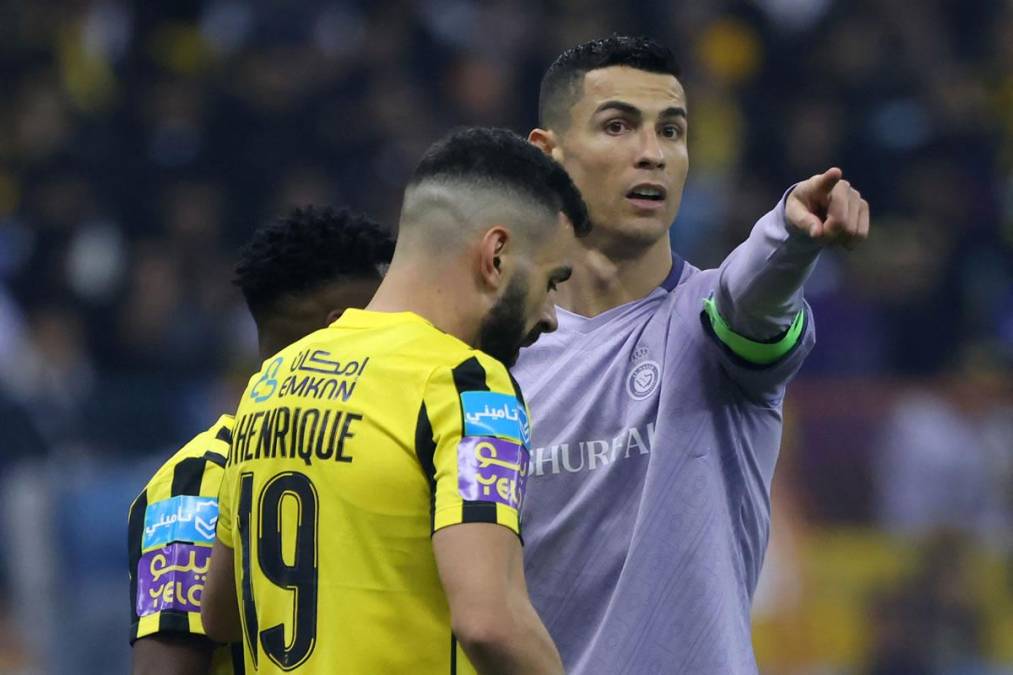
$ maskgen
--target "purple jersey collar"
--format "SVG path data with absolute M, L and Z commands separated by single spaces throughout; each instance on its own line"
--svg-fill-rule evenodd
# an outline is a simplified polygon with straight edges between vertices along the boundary
M 659 286 L 661 288 L 669 292 L 675 289 L 681 278 L 684 267 L 684 263 L 683 259 L 673 252 L 672 255 L 673 258 L 672 267 L 669 273 Z
M 650 293 L 644 297 L 612 308 L 594 317 L 586 317 L 557 306 L 557 314 L 560 329 L 568 329 L 583 333 L 588 333 L 609 322 L 619 315 L 638 305 L 647 298 L 658 292 L 667 293 L 673 291 L 678 285 L 682 277 L 685 266 L 684 260 L 673 252 L 672 257 L 672 268 L 661 283 Z

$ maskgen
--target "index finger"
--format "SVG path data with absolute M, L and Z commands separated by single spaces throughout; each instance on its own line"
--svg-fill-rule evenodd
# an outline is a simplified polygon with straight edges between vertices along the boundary
M 833 189 L 839 184 L 843 176 L 842 170 L 837 167 L 832 167 L 822 174 L 815 176 L 815 190 L 826 195 L 831 194 Z
M 831 192 L 826 212 L 826 218 L 823 229 L 824 236 L 831 236 L 846 230 L 849 220 L 849 199 L 850 183 L 842 180 L 837 183 Z

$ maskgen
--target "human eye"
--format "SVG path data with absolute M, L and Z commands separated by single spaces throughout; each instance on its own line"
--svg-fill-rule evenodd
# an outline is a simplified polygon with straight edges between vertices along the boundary
M 677 124 L 667 124 L 662 127 L 662 134 L 665 138 L 676 139 L 683 137 L 684 132 L 681 126 Z
M 606 121 L 605 129 L 609 134 L 616 135 L 621 134 L 630 129 L 629 123 L 625 120 L 617 118 Z

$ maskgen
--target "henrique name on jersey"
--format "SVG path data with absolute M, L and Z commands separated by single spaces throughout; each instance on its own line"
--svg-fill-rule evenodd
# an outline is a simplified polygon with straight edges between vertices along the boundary
M 355 436 L 354 427 L 364 419 L 363 415 L 343 410 L 293 407 L 278 407 L 274 409 L 245 414 L 238 418 L 226 465 L 260 459 L 277 458 L 299 459 L 308 466 L 317 461 L 353 462 L 353 457 L 346 446 L 347 441 Z

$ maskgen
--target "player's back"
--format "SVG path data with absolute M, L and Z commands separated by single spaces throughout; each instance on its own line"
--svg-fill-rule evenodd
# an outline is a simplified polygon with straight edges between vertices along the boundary
M 219 537 L 235 549 L 237 587 L 249 667 L 261 672 L 423 673 L 474 672 L 453 640 L 449 613 L 432 552 L 431 537 L 435 525 L 468 521 L 468 508 L 458 495 L 457 458 L 443 462 L 434 455 L 441 428 L 459 436 L 464 422 L 455 381 L 462 372 L 503 379 L 490 388 L 512 387 L 502 365 L 410 313 L 381 313 L 350 310 L 334 324 L 303 339 L 268 360 L 252 379 L 240 405 L 223 488 Z M 485 502 L 482 510 L 510 518 L 516 530 L 516 510 Z

